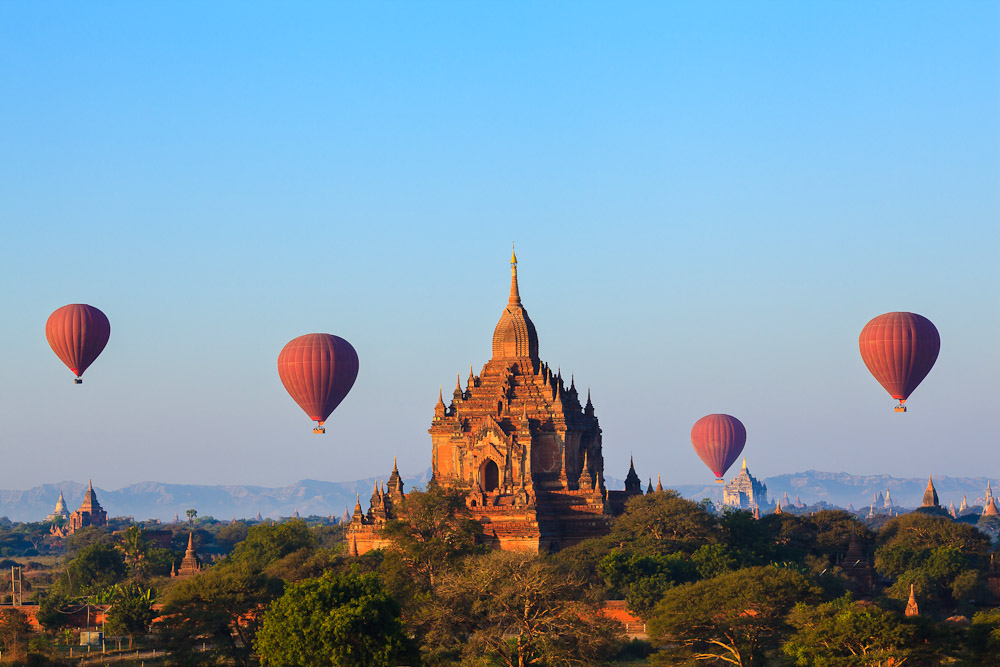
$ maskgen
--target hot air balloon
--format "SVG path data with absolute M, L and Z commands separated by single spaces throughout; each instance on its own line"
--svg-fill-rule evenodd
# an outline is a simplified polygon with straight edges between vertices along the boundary
M 895 408 L 895 412 L 906 412 L 905 401 L 926 376 L 934 365 L 940 349 L 940 339 L 938 331 L 932 322 L 919 314 L 907 312 L 891 312 L 875 317 L 865 325 L 859 337 L 859 346 L 862 359 L 873 376 L 899 404 Z
M 702 460 L 714 473 L 719 483 L 723 482 L 722 478 L 727 470 L 742 452 L 746 441 L 746 431 L 744 425 L 736 418 L 726 414 L 710 414 L 698 420 L 691 429 L 691 440 L 695 451 Z
M 46 338 L 51 348 L 60 359 L 76 375 L 75 384 L 82 384 L 82 374 L 103 351 L 110 337 L 110 323 L 104 313 L 95 307 L 84 304 L 69 304 L 58 309 L 49 316 L 45 328 Z
M 279 355 L 277 363 L 279 376 L 288 393 L 310 418 L 318 423 L 313 433 L 325 433 L 324 423 L 331 413 L 342 401 L 350 391 L 357 377 L 359 366 L 358 354 L 348 341 L 335 335 L 314 333 L 297 337 L 285 345 Z

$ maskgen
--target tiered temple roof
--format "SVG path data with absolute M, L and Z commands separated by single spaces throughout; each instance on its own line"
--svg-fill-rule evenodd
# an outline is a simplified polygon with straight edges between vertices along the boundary
M 201 561 L 195 550 L 193 542 L 193 532 L 189 534 L 189 539 L 187 547 L 179 569 L 175 570 L 172 565 L 171 577 L 185 578 L 195 575 L 201 571 Z
M 766 486 L 750 474 L 744 457 L 740 473 L 726 484 L 723 490 L 723 504 L 732 507 L 750 510 L 769 505 Z
M 107 513 L 101 506 L 98 500 L 91 481 L 89 481 L 87 490 L 85 492 L 83 501 L 79 509 L 71 514 L 66 529 L 66 534 L 70 534 L 81 528 L 88 526 L 92 526 L 99 527 L 107 524 Z
M 512 255 L 510 295 L 492 334 L 492 358 L 486 362 L 477 376 L 472 368 L 463 389 L 460 376 L 447 406 L 440 391 L 429 431 L 432 442 L 432 475 L 436 484 L 467 490 L 469 508 L 484 527 L 484 542 L 503 549 L 546 551 L 558 549 L 608 531 L 607 516 L 621 511 L 628 496 L 642 494 L 639 479 L 631 465 L 625 491 L 608 491 L 605 487 L 601 431 L 589 390 L 586 403 L 582 403 L 573 376 L 569 385 L 539 357 L 538 334 L 520 298 L 516 255 Z M 359 554 L 375 546 L 362 526 L 375 524 L 358 523 L 359 503 L 349 531 L 349 549 L 355 544 Z M 367 522 L 380 522 L 383 502 L 376 490 Z M 401 484 L 395 471 L 388 488 L 391 499 L 394 484 Z

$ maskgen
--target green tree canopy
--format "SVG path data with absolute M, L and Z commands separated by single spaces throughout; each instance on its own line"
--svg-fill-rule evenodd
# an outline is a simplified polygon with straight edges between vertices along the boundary
M 252 646 L 266 605 L 281 594 L 282 582 L 261 573 L 247 563 L 229 563 L 216 566 L 181 582 L 168 591 L 161 614 L 163 620 L 156 625 L 171 651 L 172 659 L 179 665 L 215 664 L 224 659 L 243 667 L 253 664 Z M 210 650 L 200 651 L 202 641 Z
M 315 548 L 316 539 L 304 521 L 297 519 L 272 525 L 264 524 L 249 528 L 246 539 L 235 547 L 229 557 L 231 561 L 246 564 L 260 572 L 272 563 L 300 549 Z
M 63 589 L 72 596 L 97 594 L 124 580 L 127 570 L 123 554 L 113 545 L 102 543 L 97 543 L 81 549 L 68 564 L 63 579 Z
M 908 599 L 911 584 L 922 601 L 940 608 L 966 606 L 977 596 L 985 581 L 985 555 L 990 545 L 989 538 L 971 526 L 945 518 L 915 513 L 893 518 L 878 535 L 880 545 L 876 551 L 875 566 L 880 573 L 896 580 L 887 593 L 899 601 Z
M 673 554 L 637 554 L 615 549 L 599 563 L 599 572 L 607 584 L 617 596 L 624 596 L 631 610 L 643 617 L 659 601 L 666 590 L 678 583 L 687 583 L 700 577 L 696 564 L 691 558 L 680 552 Z
M 122 554 L 130 575 L 133 579 L 140 580 L 144 579 L 147 573 L 149 564 L 147 560 L 149 545 L 144 533 L 143 527 L 139 525 L 132 525 L 120 537 L 117 547 Z
M 911 549 L 933 549 L 939 547 L 953 547 L 962 553 L 972 556 L 983 556 L 989 551 L 990 539 L 971 526 L 946 518 L 917 513 L 910 513 L 889 519 L 877 535 L 880 550 L 886 548 L 905 547 Z
M 438 572 L 448 564 L 457 562 L 461 557 L 481 550 L 476 547 L 476 538 L 482 531 L 481 525 L 472 519 L 465 502 L 465 494 L 460 490 L 432 484 L 425 492 L 412 491 L 397 509 L 399 518 L 388 521 L 382 531 L 382 536 L 391 542 L 392 547 L 389 551 L 409 569 L 409 576 L 419 578 L 424 586 L 433 586 Z
M 497 551 L 466 559 L 461 568 L 443 575 L 428 606 L 435 619 L 435 629 L 426 636 L 433 645 L 424 647 L 431 656 L 446 654 L 450 651 L 462 655 L 465 664 L 500 664 L 509 667 L 525 667 L 531 665 L 599 665 L 617 649 L 621 630 L 619 625 L 603 616 L 599 599 L 590 595 L 588 588 L 558 569 L 549 558 L 526 553 Z
M 627 502 L 624 514 L 615 520 L 610 534 L 611 542 L 621 548 L 638 553 L 654 553 L 667 554 L 679 551 L 691 553 L 703 544 L 718 542 L 719 534 L 715 518 L 697 503 L 684 499 L 674 489 L 661 492 L 633 497 Z
M 291 585 L 264 615 L 262 627 L 257 635 L 255 648 L 263 663 L 269 667 L 380 667 L 398 664 L 395 660 L 406 644 L 398 603 L 384 591 L 375 575 L 328 574 Z
M 116 585 L 111 592 L 110 598 L 111 606 L 106 616 L 106 630 L 113 635 L 127 635 L 129 639 L 129 648 L 132 648 L 134 635 L 147 633 L 153 620 L 157 615 L 153 608 L 156 597 L 155 593 L 152 589 L 144 588 L 134 583 Z
M 781 634 L 786 629 L 785 616 L 796 602 L 812 602 L 820 590 L 803 575 L 791 569 L 763 566 L 747 568 L 667 590 L 651 614 L 647 626 L 651 636 L 658 642 L 677 647 L 665 649 L 663 658 L 678 662 L 685 659 L 722 662 L 743 667 L 762 664 L 769 649 L 777 647 Z
M 972 622 L 968 629 L 968 635 L 966 646 L 968 665 L 995 665 L 1000 664 L 1000 608 L 977 612 L 972 618 Z
M 927 656 L 928 650 L 926 626 L 916 621 L 910 621 L 897 612 L 885 610 L 872 603 L 859 603 L 846 596 L 835 601 L 815 606 L 798 603 L 789 616 L 789 623 L 795 630 L 783 647 L 785 654 L 794 659 L 796 665 L 820 667 L 878 667 L 888 664 L 904 664 L 911 660 Z

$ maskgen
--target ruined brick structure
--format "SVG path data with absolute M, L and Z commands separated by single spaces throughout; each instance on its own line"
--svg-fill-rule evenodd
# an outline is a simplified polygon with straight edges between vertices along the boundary
M 605 487 L 601 429 L 589 394 L 582 404 L 573 378 L 567 387 L 562 376 L 540 360 L 537 332 L 520 300 L 516 256 L 512 256 L 510 297 L 495 328 L 492 341 L 493 356 L 476 376 L 471 368 L 464 390 L 460 378 L 447 407 L 440 392 L 429 431 L 432 443 L 432 475 L 436 484 L 466 490 L 472 515 L 483 524 L 483 541 L 498 549 L 540 552 L 556 550 L 608 532 L 608 517 L 621 512 L 628 497 L 642 494 L 641 483 L 633 468 L 629 470 L 625 491 L 608 491 Z M 348 532 L 348 549 L 354 554 L 378 547 L 377 524 L 387 516 L 391 517 L 393 500 L 403 496 L 396 468 L 386 490 L 376 487 L 368 515 L 362 514 L 359 498 Z

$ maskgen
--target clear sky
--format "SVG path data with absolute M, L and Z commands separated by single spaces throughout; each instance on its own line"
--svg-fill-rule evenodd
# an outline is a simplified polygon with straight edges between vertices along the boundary
M 761 476 L 812 469 L 864 473 L 1000 475 L 996 421 L 1000 381 L 1000 2 L 298 3 L 94 3 L 0 2 L 0 448 L 0 489 L 89 477 L 106 489 L 140 481 L 282 485 L 304 478 L 343 480 L 388 473 L 394 454 L 407 475 L 430 466 L 429 426 L 439 385 L 447 392 L 491 355 L 491 333 L 508 296 L 510 242 L 516 240 L 523 301 L 539 332 L 541 357 L 591 391 L 603 431 L 607 474 L 622 478 L 633 453 L 640 474 L 684 484 L 712 479 L 689 445 L 690 426 L 705 413 L 729 412 L 746 423 L 748 463 Z M 856 337 L 869 318 L 894 309 L 919 312 L 935 322 L 943 338 L 940 358 L 901 416 L 861 362 Z M 362 360 L 359 380 L 320 437 L 276 376 L 276 355 L 290 338 L 318 330 L 351 340 Z M 113 322 L 110 344 L 79 386 L 46 345 L 43 326 L 51 310 L 73 301 L 97 305 Z

